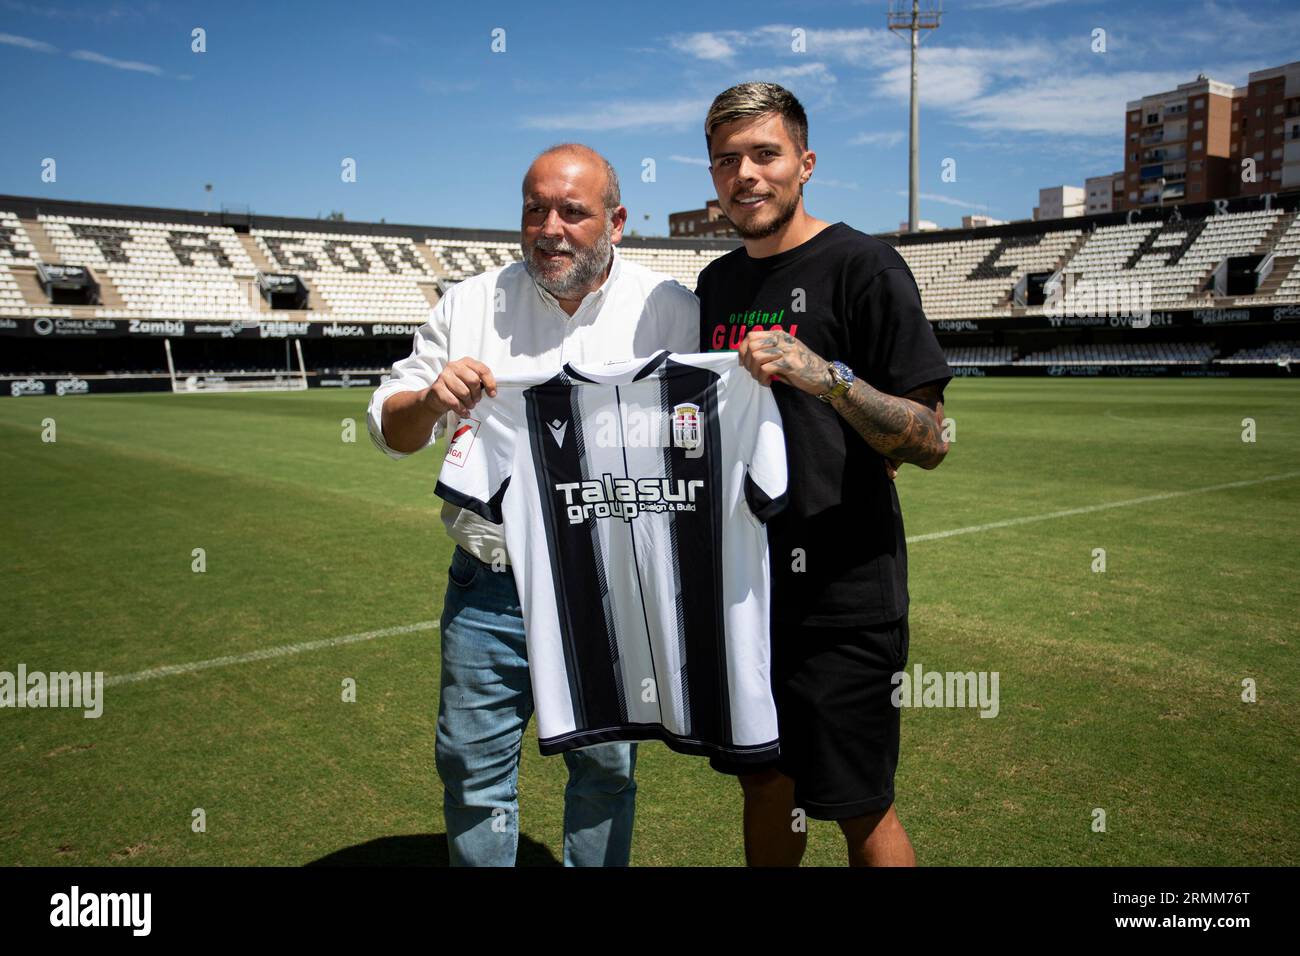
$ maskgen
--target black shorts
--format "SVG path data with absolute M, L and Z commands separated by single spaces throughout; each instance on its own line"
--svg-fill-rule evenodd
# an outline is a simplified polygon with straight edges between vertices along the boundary
M 715 771 L 735 775 L 756 773 L 775 768 L 795 780 L 795 802 L 811 819 L 840 820 L 887 809 L 894 802 L 894 778 L 899 756 L 900 709 L 892 705 L 893 675 L 905 669 L 909 646 L 907 617 L 891 623 L 850 627 L 773 626 L 771 675 L 780 739 L 780 757 L 761 765 L 738 765 L 714 757 L 710 762 Z

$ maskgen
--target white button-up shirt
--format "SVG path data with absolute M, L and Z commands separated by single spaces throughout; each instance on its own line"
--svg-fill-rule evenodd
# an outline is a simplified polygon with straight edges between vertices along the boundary
M 622 258 L 615 245 L 611 270 L 603 284 L 585 297 L 571 318 L 550 293 L 536 284 L 521 261 L 452 285 L 414 336 L 413 354 L 393 364 L 391 378 L 375 390 L 368 409 L 368 430 L 375 444 L 392 458 L 407 457 L 387 444 L 382 433 L 382 408 L 387 397 L 400 391 L 420 391 L 432 385 L 448 362 L 469 356 L 485 364 L 497 377 L 559 371 L 564 363 L 602 363 L 650 356 L 663 349 L 684 353 L 698 352 L 700 335 L 699 304 L 693 293 L 668 276 Z M 507 561 L 502 527 L 444 501 L 441 517 L 454 541 L 484 562 Z M 449 413 L 435 425 L 426 448 L 442 436 L 455 414 Z

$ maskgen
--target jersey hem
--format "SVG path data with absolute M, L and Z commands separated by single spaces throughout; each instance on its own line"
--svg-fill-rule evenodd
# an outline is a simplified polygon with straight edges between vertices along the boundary
M 504 496 L 504 490 L 508 483 L 508 479 L 491 501 L 485 502 L 457 490 L 440 481 L 436 482 L 434 494 L 457 507 L 471 511 L 493 524 L 502 524 L 501 500 Z
M 779 756 L 779 740 L 749 747 L 728 747 L 678 735 L 656 725 L 629 724 L 577 732 L 538 740 L 542 756 L 550 756 L 591 745 L 615 742 L 635 742 L 657 740 L 666 744 L 671 749 L 682 754 L 723 758 L 734 764 L 765 764 Z

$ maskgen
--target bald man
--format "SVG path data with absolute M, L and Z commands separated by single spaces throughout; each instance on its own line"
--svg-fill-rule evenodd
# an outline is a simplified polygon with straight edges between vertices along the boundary
M 393 365 L 392 378 L 373 393 L 367 420 L 372 439 L 396 459 L 430 446 L 443 432 L 450 416 L 467 416 L 484 393 L 495 397 L 497 375 L 558 371 L 565 362 L 598 363 L 650 356 L 661 350 L 695 352 L 699 330 L 699 305 L 693 294 L 669 277 L 623 259 L 616 250 L 627 217 L 614 168 L 586 145 L 562 144 L 539 154 L 524 177 L 521 237 L 523 261 L 461 281 L 447 292 L 415 337 L 413 354 Z M 441 621 L 441 691 L 436 739 L 436 765 L 444 786 L 444 811 L 451 865 L 515 865 L 518 840 L 517 777 L 522 736 L 533 710 L 521 606 L 507 557 L 503 527 L 446 502 L 441 517 L 455 544 Z M 636 744 L 617 742 L 564 753 L 570 774 L 565 794 L 564 865 L 628 865 L 634 817 Z

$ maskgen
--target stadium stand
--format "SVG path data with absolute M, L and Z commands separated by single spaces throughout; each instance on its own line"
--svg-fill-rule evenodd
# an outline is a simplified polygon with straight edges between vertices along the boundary
M 40 215 L 38 219 L 54 253 L 43 261 L 89 266 L 121 307 L 95 313 L 106 317 L 247 318 L 266 311 L 249 292 L 253 277 L 265 269 L 300 275 L 313 292 L 311 311 L 316 318 L 355 321 L 419 321 L 437 297 L 437 281 L 453 282 L 520 260 L 517 240 L 430 238 L 420 245 L 408 237 L 322 231 L 251 229 L 258 263 L 232 228 L 134 220 Z M 1123 223 L 1090 230 L 1061 229 L 1025 235 L 981 236 L 944 241 L 910 242 L 906 236 L 894 239 L 915 277 L 929 318 L 995 317 L 1019 314 L 1012 297 L 1018 282 L 1029 274 L 1054 274 L 1081 283 L 1148 283 L 1153 308 L 1190 307 L 1206 304 L 1212 294 L 1205 288 L 1213 270 L 1226 257 L 1272 252 L 1277 283 L 1269 293 L 1234 299 L 1237 305 L 1300 297 L 1300 270 L 1290 268 L 1300 253 L 1300 215 L 1293 211 L 1257 210 L 1195 219 Z M 728 251 L 727 243 L 714 248 L 683 247 L 675 240 L 620 246 L 624 257 L 669 274 L 692 289 L 704 265 Z M 0 263 L 34 264 L 40 256 L 17 215 L 0 210 Z M 1030 306 L 1024 312 L 1037 315 L 1042 306 Z M 1078 303 L 1066 296 L 1066 310 Z
M 670 240 L 662 246 L 629 246 L 619 250 L 626 258 L 653 270 L 671 275 L 688 289 L 695 290 L 699 274 L 708 263 L 726 253 L 728 249 L 677 249 L 667 245 Z
M 319 296 L 319 310 L 343 321 L 424 321 L 432 301 L 421 290 L 421 282 L 432 285 L 436 274 L 408 238 L 261 230 L 253 230 L 252 235 L 268 262 L 281 272 L 299 274 Z
M 1265 365 L 1276 364 L 1288 364 L 1293 361 L 1300 362 L 1300 341 L 1272 341 L 1263 346 L 1243 349 L 1229 356 L 1219 359 L 1222 364 L 1261 364 Z
M 482 241 L 443 239 L 430 239 L 428 244 L 445 276 L 452 281 L 459 281 L 496 268 L 507 265 L 521 258 L 517 241 Z
M 521 260 L 517 232 L 303 219 L 0 196 L 0 334 L 8 339 L 0 364 L 0 377 L 70 374 L 176 379 L 189 375 L 262 376 L 289 373 L 313 385 L 374 383 L 408 350 L 411 336 L 450 284 Z M 881 235 L 908 263 L 950 363 L 963 374 L 1075 374 L 1058 369 L 1117 369 L 1103 374 L 1288 374 L 1298 335 L 1279 323 L 1300 324 L 1300 191 L 1207 204 L 1041 222 L 1023 221 L 976 229 Z M 621 256 L 672 276 L 692 290 L 704 266 L 738 246 L 735 240 L 623 236 Z M 1106 288 L 1142 289 L 1137 312 L 1110 312 L 1111 301 L 1093 292 Z
M 1267 235 L 1281 215 L 1281 211 L 1259 211 L 1197 219 L 1191 219 L 1158 223 L 1143 222 L 1096 229 L 1063 270 L 1081 283 L 1097 286 L 1118 282 L 1149 284 L 1151 306 L 1165 308 L 1206 300 L 1204 289 L 1213 268 L 1228 255 L 1247 255 L 1259 251 Z M 1075 303 L 1073 295 L 1066 295 L 1064 305 L 1068 312 Z
M 518 241 L 500 242 L 456 240 L 429 240 L 428 245 L 445 275 L 450 281 L 459 281 L 477 274 L 520 260 L 521 256 Z M 694 289 L 700 272 L 710 261 L 726 253 L 729 249 L 672 248 L 672 240 L 666 240 L 662 246 L 624 244 L 620 246 L 620 253 L 629 260 L 654 270 L 670 275 L 689 289 Z
M 946 360 L 950 366 L 997 366 L 1013 364 L 1015 350 L 1010 346 L 968 346 L 966 347 L 949 347 L 944 349 Z
M 1172 343 L 1136 343 L 1063 345 L 1022 357 L 1017 364 L 1023 365 L 1123 365 L 1127 364 L 1202 365 L 1214 356 L 1215 347 L 1209 343 L 1176 342 Z
M 19 262 L 26 264 L 33 263 L 37 257 L 35 248 L 17 215 L 9 211 L 0 210 L 0 263 Z
M 0 313 L 7 314 L 16 314 L 24 307 L 25 302 L 20 289 L 7 264 L 0 263 Z
M 1030 272 L 1052 272 L 1059 268 L 1082 234 L 1078 229 L 1027 236 L 994 237 L 919 245 L 900 245 L 899 250 L 916 279 L 927 314 L 932 319 L 972 316 L 1010 315 L 1010 298 L 1019 278 Z
M 1293 217 L 1288 229 L 1279 240 L 1274 251 L 1276 258 L 1273 270 L 1280 276 L 1276 294 L 1280 298 L 1300 298 L 1300 269 L 1296 266 L 1300 258 L 1300 211 Z
M 38 220 L 58 256 L 56 262 L 89 267 L 107 280 L 122 307 L 95 309 L 95 317 L 184 318 L 203 319 L 246 318 L 253 312 L 237 278 L 250 278 L 256 271 L 232 230 L 125 220 L 104 220 L 42 215 Z

